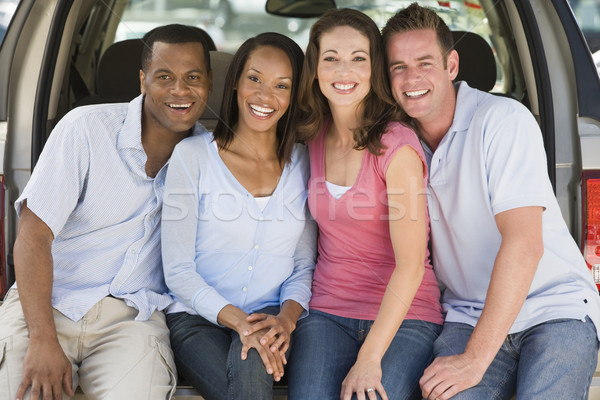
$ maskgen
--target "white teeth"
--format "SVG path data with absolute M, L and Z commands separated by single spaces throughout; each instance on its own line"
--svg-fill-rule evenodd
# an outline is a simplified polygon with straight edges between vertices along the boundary
M 333 85 L 336 89 L 343 90 L 348 90 L 354 87 L 356 85 L 354 84 L 339 84 L 337 83 Z
M 179 109 L 185 109 L 191 107 L 192 103 L 180 104 L 176 104 L 172 103 L 167 105 L 170 106 L 168 107 Z
M 405 95 L 409 97 L 414 97 L 423 95 L 429 92 L 429 90 L 417 90 L 419 91 L 415 91 L 405 92 Z
M 274 112 L 274 109 L 270 108 L 262 107 L 255 105 L 251 104 L 250 106 L 254 113 L 259 116 L 265 117 Z

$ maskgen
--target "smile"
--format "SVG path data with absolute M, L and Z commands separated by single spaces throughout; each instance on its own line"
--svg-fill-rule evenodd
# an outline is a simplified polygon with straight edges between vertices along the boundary
M 268 108 L 255 105 L 250 103 L 250 107 L 253 113 L 258 116 L 262 117 L 266 117 L 272 114 L 275 110 L 272 108 Z
M 357 86 L 357 84 L 355 83 L 344 84 L 338 83 L 334 83 L 333 86 L 335 89 L 342 90 L 349 90 Z
M 179 104 L 169 103 L 170 104 L 166 104 L 171 108 L 172 108 L 176 110 L 184 110 L 190 108 L 192 105 L 192 103 Z
M 426 94 L 430 91 L 427 89 L 426 90 L 410 91 L 404 92 L 404 94 L 408 97 L 418 97 Z

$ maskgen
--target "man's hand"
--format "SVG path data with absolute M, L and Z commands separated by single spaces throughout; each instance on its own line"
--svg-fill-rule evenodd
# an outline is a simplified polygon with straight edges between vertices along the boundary
M 74 395 L 72 379 L 72 369 L 71 364 L 65 355 L 60 345 L 56 339 L 46 340 L 41 340 L 31 339 L 29 346 L 24 359 L 23 372 L 23 377 L 17 391 L 16 400 L 23 399 L 28 388 L 31 387 L 30 399 L 39 399 L 41 394 L 43 400 L 62 400 L 63 396 L 63 387 L 68 396 L 73 397 Z
M 422 390 L 422 397 L 429 400 L 445 400 L 449 399 L 458 393 L 474 386 L 480 382 L 487 368 L 485 364 L 469 357 L 464 352 L 463 354 L 436 358 L 430 366 L 426 368 L 422 377 L 419 382 Z

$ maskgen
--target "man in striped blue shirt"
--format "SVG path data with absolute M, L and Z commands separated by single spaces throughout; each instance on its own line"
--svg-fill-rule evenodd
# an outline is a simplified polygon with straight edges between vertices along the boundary
M 167 162 L 175 145 L 184 138 L 206 131 L 197 121 L 204 110 L 211 87 L 212 75 L 207 43 L 198 28 L 179 25 L 158 27 L 145 36 L 140 77 L 142 94 L 129 103 L 87 106 L 70 111 L 57 125 L 49 139 L 27 186 L 15 205 L 20 218 L 14 252 L 17 287 L 11 289 L 0 311 L 0 360 L 0 399 L 44 398 L 61 399 L 64 392 L 71 397 L 78 384 L 89 399 L 166 399 L 173 394 L 176 378 L 168 331 L 162 310 L 172 303 L 163 279 L 159 238 L 163 188 Z

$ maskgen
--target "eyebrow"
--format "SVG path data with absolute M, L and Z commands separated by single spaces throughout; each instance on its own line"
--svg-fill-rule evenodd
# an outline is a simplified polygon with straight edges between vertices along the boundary
M 169 73 L 173 73 L 173 71 L 169 69 L 166 68 L 162 68 L 155 71 L 154 74 Z M 203 69 L 193 69 L 185 72 L 187 73 L 185 74 L 194 73 L 205 73 L 205 70 Z
M 426 55 L 424 56 L 419 57 L 415 60 L 417 61 L 430 60 L 435 58 L 431 55 Z M 388 63 L 388 66 L 392 66 L 402 64 L 406 64 L 406 62 L 404 61 L 392 61 Z
M 363 53 L 368 55 L 369 53 L 368 51 L 360 49 L 350 52 L 352 53 L 350 54 Z M 323 55 L 327 53 L 330 52 L 337 54 L 338 54 L 338 51 L 334 49 L 327 49 L 329 50 L 325 50 L 320 54 Z
M 248 72 L 253 71 L 257 73 L 262 75 L 262 72 L 256 69 L 257 68 L 250 67 L 248 71 Z M 276 78 L 278 79 L 283 79 L 292 80 L 292 77 L 283 76 L 281 77 Z

